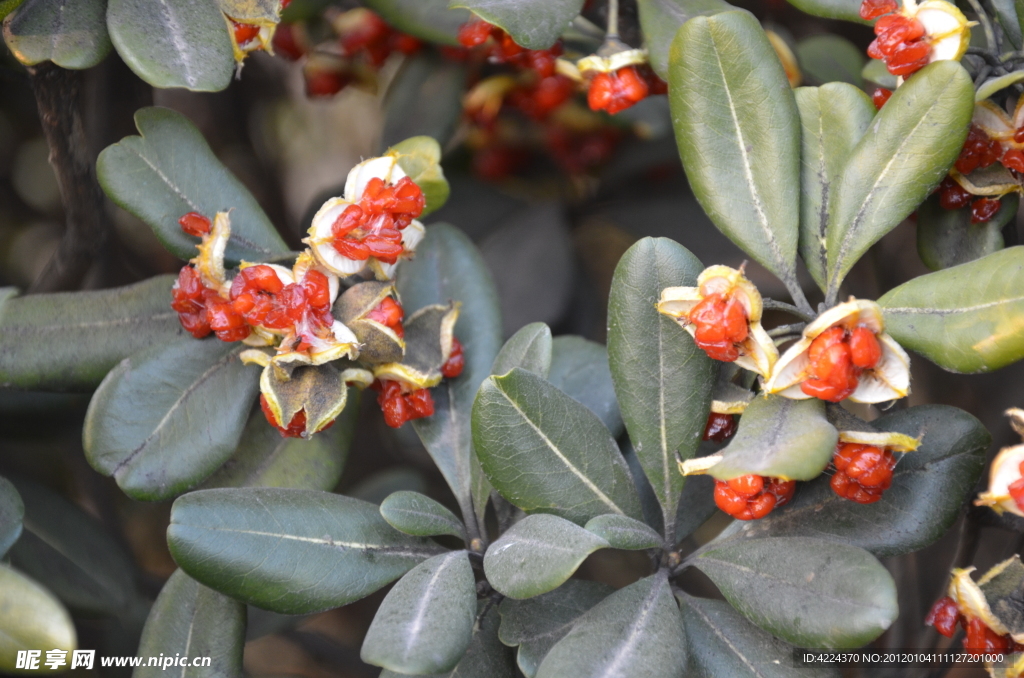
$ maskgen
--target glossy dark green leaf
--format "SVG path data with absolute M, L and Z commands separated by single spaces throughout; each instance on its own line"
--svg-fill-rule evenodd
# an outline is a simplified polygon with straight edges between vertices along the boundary
M 470 20 L 472 15 L 467 11 L 460 9 L 448 9 L 449 0 L 366 0 L 365 4 L 384 19 L 392 26 L 403 32 L 431 42 L 459 46 L 457 36 L 459 27 Z
M 399 491 L 388 496 L 380 505 L 380 513 L 390 525 L 399 531 L 416 536 L 450 535 L 460 539 L 465 539 L 465 529 L 460 520 L 448 509 L 436 501 L 420 493 L 408 491 Z
M 615 438 L 620 436 L 624 428 L 609 367 L 608 352 L 605 346 L 578 336 L 566 335 L 553 339 L 551 365 L 547 379 L 558 388 L 586 406 L 600 418 Z
M 810 480 L 816 478 L 831 461 L 838 439 L 838 433 L 833 425 L 826 419 L 824 402 L 817 399 L 795 400 L 776 395 L 756 397 L 743 413 L 737 433 L 727 447 L 721 451 L 723 459 L 707 471 L 718 480 L 728 480 L 742 475 L 753 474 L 797 480 Z
M 662 238 L 645 238 L 632 246 L 623 256 L 615 270 L 609 301 L 608 330 L 608 352 L 610 369 L 623 419 L 638 458 L 661 506 L 666 533 L 672 534 L 678 499 L 685 480 L 676 470 L 675 453 L 687 459 L 694 455 L 700 442 L 710 407 L 717 366 L 675 321 L 657 312 L 656 305 L 662 289 L 672 286 L 693 286 L 703 266 L 688 250 L 671 240 Z
M 237 447 L 258 390 L 259 368 L 243 365 L 237 355 L 246 347 L 222 342 L 212 337 L 200 341 L 187 336 L 170 343 L 154 346 L 124 360 L 104 379 L 91 400 L 83 432 L 83 444 L 88 462 L 104 475 L 113 476 L 124 492 L 137 499 L 158 500 L 171 498 L 206 478 L 229 459 Z
M 834 299 L 845 275 L 867 249 L 914 211 L 946 174 L 961 149 L 974 108 L 974 89 L 967 73 L 957 61 L 939 61 L 927 66 L 895 91 L 866 133 L 853 149 L 836 190 L 827 237 L 828 261 L 828 288 Z
M 874 59 L 869 59 L 863 68 L 861 73 L 865 81 L 893 90 L 897 89 L 897 76 L 892 75 L 888 70 L 884 62 Z
M 518 367 L 536 374 L 544 378 L 548 377 L 549 372 L 552 361 L 552 338 L 550 329 L 545 323 L 537 322 L 525 326 L 513 335 L 504 345 L 496 357 L 491 371 L 493 375 L 501 376 L 507 374 L 513 367 Z
M 169 578 L 154 603 L 142 633 L 138 654 L 147 657 L 161 656 L 210 657 L 211 663 L 207 667 L 177 666 L 166 667 L 142 665 L 133 672 L 133 678 L 155 678 L 160 675 L 175 678 L 229 677 L 242 675 L 242 654 L 246 629 L 246 610 L 245 605 L 201 584 L 190 577 L 182 570 L 177 570 Z
M 468 9 L 484 20 L 505 30 L 520 46 L 533 50 L 544 50 L 550 48 L 580 12 L 583 6 L 584 0 L 451 0 L 449 7 L 459 7 Z
M 481 387 L 473 409 L 472 425 L 474 445 L 484 471 L 497 491 L 513 504 L 528 512 L 551 513 L 580 524 L 597 515 L 616 513 L 640 518 L 639 501 L 625 462 L 614 441 L 596 415 L 540 377 L 518 367 L 503 377 L 489 377 Z
M 420 562 L 443 550 L 427 540 L 405 535 L 391 528 L 381 517 L 377 506 L 357 499 L 318 491 L 272 488 L 210 489 L 191 493 L 175 501 L 168 530 L 168 544 L 175 561 L 192 577 L 208 586 L 247 603 L 284 614 L 302 614 L 344 605 L 374 592 L 399 577 Z
M 833 19 L 838 19 L 860 23 L 869 23 L 860 18 L 859 11 L 861 3 L 857 0 L 789 0 L 791 4 L 802 11 L 812 15 Z
M 0 385 L 22 389 L 88 391 L 93 389 L 113 367 L 129 355 L 152 345 L 166 342 L 183 334 L 177 315 L 170 307 L 173 276 L 161 276 L 133 285 L 105 290 L 68 293 L 43 294 L 12 298 L 13 288 L 0 289 L 0 332 L 4 339 L 0 352 Z
M 917 242 L 918 252 L 923 262 L 934 271 L 969 262 L 1003 249 L 1004 242 L 1001 230 L 1009 220 L 1015 218 L 1019 207 L 1019 195 L 1012 193 L 1002 198 L 1000 209 L 991 220 L 978 224 L 971 223 L 971 207 L 954 210 L 948 210 L 941 208 L 937 195 L 930 196 L 917 210 Z
M 612 548 L 630 550 L 640 550 L 660 547 L 663 541 L 660 535 L 645 523 L 628 517 L 616 514 L 609 514 L 593 518 L 585 524 L 585 529 L 597 535 L 609 543 Z
M 652 67 L 661 78 L 669 80 L 669 71 L 670 48 L 675 35 L 684 23 L 695 16 L 708 16 L 735 8 L 724 0 L 638 0 L 639 20 L 649 54 L 649 60 Z
M 681 495 L 676 520 L 675 539 L 677 543 L 692 534 L 712 516 L 718 511 L 713 495 L 715 479 L 710 476 L 700 475 L 688 478 Z
M 515 670 L 510 648 L 505 647 L 498 638 L 500 618 L 496 607 L 490 606 L 486 600 L 478 601 L 478 615 L 486 612 L 473 627 L 473 636 L 468 649 L 456 668 L 447 673 L 429 674 L 429 678 L 514 678 Z M 378 678 L 401 678 L 406 674 L 401 674 L 385 669 Z
M 537 678 L 547 678 L 617 676 L 634 678 L 682 678 L 686 664 L 687 650 L 682 619 L 666 575 L 663 571 L 632 584 L 610 595 L 578 619 L 569 633 L 551 648 L 538 669 Z
M 16 489 L 7 479 L 0 477 L 0 559 L 4 555 L 21 534 L 23 529 L 24 505 L 22 500 Z
M 551 591 L 566 581 L 590 553 L 610 545 L 605 539 L 569 521 L 554 515 L 537 514 L 528 516 L 516 523 L 488 547 L 484 557 L 484 569 L 487 579 L 494 588 L 505 596 L 516 599 L 525 599 Z
M 859 87 L 863 86 L 862 70 L 867 59 L 862 51 L 851 42 L 837 35 L 825 34 L 810 37 L 799 42 L 796 48 L 796 54 L 806 80 L 817 84 L 824 84 L 832 82 L 844 82 Z M 836 102 L 835 108 L 842 108 L 841 102 Z
M 107 0 L 28 0 L 19 7 L 18 11 L 3 27 L 4 40 L 11 52 L 22 64 L 33 65 L 46 61 L 51 61 L 59 66 L 69 69 L 84 69 L 96 65 L 109 53 L 111 46 L 106 24 Z
M 743 250 L 785 282 L 795 286 L 800 202 L 800 120 L 795 100 L 781 64 L 758 21 L 747 11 L 731 11 L 687 21 L 672 44 L 669 72 L 669 96 L 680 155 L 695 196 L 716 226 Z
M 692 563 L 713 581 L 728 601 L 753 623 L 777 637 L 802 647 L 819 648 L 854 648 L 873 640 L 889 627 L 898 614 L 895 583 L 884 567 L 867 551 L 853 546 L 804 537 L 782 537 L 727 542 L 719 546 L 711 545 Z
M 494 284 L 478 250 L 464 233 L 448 224 L 434 224 L 428 227 L 426 237 L 417 249 L 416 258 L 399 267 L 397 283 L 407 314 L 428 305 L 456 300 L 461 303 L 460 317 L 453 332 L 464 348 L 465 366 L 459 378 L 446 380 L 432 390 L 436 413 L 431 417 L 415 420 L 412 425 L 451 488 L 465 516 L 473 511 L 470 489 L 472 482 L 472 441 L 470 423 L 472 405 L 479 385 L 488 376 L 502 342 L 501 318 Z
M 981 422 L 963 410 L 944 405 L 922 405 L 888 415 L 871 423 L 879 430 L 894 431 L 915 437 L 923 435 L 920 449 L 901 456 L 895 468 L 891 486 L 875 504 L 860 505 L 841 498 L 831 490 L 827 474 L 800 486 L 792 503 L 761 520 L 743 523 L 736 534 L 749 537 L 776 536 L 804 536 L 828 539 L 863 548 L 880 557 L 900 555 L 922 549 L 942 536 L 955 522 L 964 503 L 972 492 L 984 466 L 985 454 L 992 439 Z
M 122 613 L 137 601 L 134 586 L 135 572 L 131 561 L 119 543 L 105 531 L 96 519 L 51 490 L 21 479 L 13 479 L 14 484 L 24 503 L 23 533 L 8 553 L 10 564 L 44 586 L 70 608 L 78 613 L 110 615 Z
M 504 599 L 499 608 L 501 619 L 499 638 L 507 646 L 518 646 L 517 663 L 519 667 L 528 678 L 533 678 L 540 663 L 553 645 L 566 635 L 579 617 L 609 595 L 614 590 L 605 584 L 579 579 L 570 579 L 553 591 L 526 600 Z
M 827 274 L 827 236 L 830 204 L 844 168 L 852 150 L 869 126 L 876 112 L 871 100 L 858 88 L 845 83 L 831 83 L 818 88 L 806 87 L 798 88 L 795 93 L 802 124 L 802 169 L 801 180 L 802 190 L 800 224 L 800 253 L 810 273 L 821 289 L 825 290 Z
M 902 345 L 924 356 L 946 370 L 965 373 L 985 372 L 1008 365 L 1024 357 L 1024 247 L 1017 246 L 1005 249 L 969 263 L 918 277 L 892 290 L 879 299 L 886 322 L 886 331 Z
M 448 142 L 462 116 L 462 96 L 465 92 L 467 75 L 465 65 L 445 59 L 439 55 L 428 53 L 415 56 L 405 60 L 388 87 L 384 103 L 385 115 L 381 146 L 386 148 L 407 138 L 422 135 L 434 138 L 443 146 Z
M 0 591 L 3 597 L 3 603 L 0 607 L 0 670 L 13 673 L 24 671 L 16 668 L 19 651 L 47 649 L 71 651 L 77 648 L 75 626 L 69 614 L 50 592 L 33 580 L 5 564 L 0 563 Z
M 362 644 L 361 660 L 397 672 L 419 675 L 452 670 L 462 659 L 471 641 L 476 612 L 476 591 L 473 571 L 465 551 L 456 551 L 431 558 L 418 565 L 397 582 L 385 598 L 373 619 Z
M 238 179 L 220 163 L 197 128 L 182 114 L 159 106 L 136 111 L 135 122 L 141 136 L 129 136 L 103 150 L 97 161 L 98 179 L 106 194 L 116 203 L 148 224 L 167 249 L 179 258 L 187 260 L 195 256 L 197 240 L 183 232 L 177 220 L 184 214 L 195 211 L 212 219 L 217 212 L 230 210 L 231 236 L 225 251 L 226 262 L 231 266 L 243 260 L 260 261 L 287 255 L 288 249 L 254 198 Z M 212 0 L 200 0 L 180 7 L 201 7 Z M 216 9 L 218 23 L 224 20 Z M 124 0 L 112 0 L 112 5 Z
M 794 647 L 753 625 L 730 605 L 721 601 L 687 596 L 680 600 L 692 665 L 696 665 L 700 676 L 707 678 L 791 678 L 795 675 L 805 678 L 839 678 L 838 670 L 827 665 L 822 665 L 793 670 Z
M 183 3 L 158 0 L 108 0 L 107 23 L 111 39 L 119 55 L 138 76 L 151 85 L 162 88 L 181 87 L 196 91 L 218 91 L 227 87 L 236 69 L 225 18 L 214 0 L 193 0 Z
M 336 486 L 345 466 L 358 418 L 360 391 L 350 387 L 346 407 L 333 426 L 316 434 L 309 439 L 283 437 L 278 430 L 269 424 L 261 410 L 257 409 L 251 414 L 234 454 L 202 484 L 202 488 L 225 487 L 281 487 L 329 491 Z

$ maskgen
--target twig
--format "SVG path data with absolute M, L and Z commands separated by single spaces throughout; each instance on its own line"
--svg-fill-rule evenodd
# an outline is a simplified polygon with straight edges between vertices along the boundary
M 807 323 L 795 323 L 786 325 L 779 326 L 772 329 L 767 332 L 768 335 L 773 338 L 782 337 L 791 334 L 797 334 L 802 332 Z
M 607 24 L 606 40 L 619 39 L 618 29 L 619 7 L 618 0 L 608 0 L 607 13 L 608 11 Z
M 78 104 L 82 77 L 80 72 L 67 70 L 47 62 L 28 69 L 43 129 L 50 151 L 49 160 L 57 175 L 66 215 L 65 232 L 55 252 L 29 289 L 30 293 L 70 290 L 78 287 L 104 244 L 107 234 L 105 223 L 103 197 L 96 177 L 94 159 L 86 140 Z
M 807 322 L 813 321 L 816 316 L 809 306 L 806 310 L 793 305 L 768 298 L 763 298 L 763 308 L 769 310 L 776 310 L 785 312 L 800 318 Z
M 985 34 L 987 47 L 991 50 L 999 51 L 999 46 L 995 36 L 991 22 L 987 13 L 981 5 L 979 0 L 968 0 L 968 1 L 981 24 Z

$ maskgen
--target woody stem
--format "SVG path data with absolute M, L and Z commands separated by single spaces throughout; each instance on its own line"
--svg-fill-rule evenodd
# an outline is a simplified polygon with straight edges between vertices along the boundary
M 613 38 L 618 38 L 618 23 L 619 5 L 618 0 L 608 0 L 607 10 L 608 14 L 607 21 L 607 30 L 606 39 Z

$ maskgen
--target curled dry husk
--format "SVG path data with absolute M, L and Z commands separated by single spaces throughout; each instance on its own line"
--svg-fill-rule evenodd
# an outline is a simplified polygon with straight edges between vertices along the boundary
M 1014 136 L 1017 129 L 1024 125 L 1024 97 L 1018 104 L 1012 118 L 1001 108 L 989 100 L 976 103 L 972 119 L 972 125 L 979 127 L 989 138 L 999 142 L 1004 149 L 1024 150 L 1024 144 L 1015 141 Z M 1019 178 L 999 162 L 986 167 L 977 169 L 964 176 L 953 167 L 948 173 L 960 186 L 973 195 L 998 198 L 1012 192 L 1024 194 L 1024 189 Z
M 458 318 L 460 305 L 457 301 L 444 305 L 431 305 L 417 310 L 404 324 L 406 349 L 403 360 L 379 365 L 373 368 L 373 374 L 377 379 L 399 381 L 414 390 L 433 387 L 439 384 L 443 378 L 441 368 L 451 356 L 454 338 L 453 330 Z
M 975 504 L 981 506 L 989 506 L 998 513 L 1008 512 L 1018 516 L 1024 517 L 1024 513 L 1009 493 L 1009 485 L 1021 478 L 1020 465 L 1024 460 L 1024 444 L 1002 448 L 991 464 L 989 476 L 989 485 L 987 490 L 979 494 Z M 1015 431 L 1024 437 L 1024 411 L 1015 407 L 1005 411 Z
M 367 270 L 371 271 L 378 280 L 392 280 L 398 263 L 388 264 L 371 256 L 366 260 L 356 260 L 345 257 L 332 246 L 333 237 L 332 228 L 335 222 L 348 206 L 359 202 L 369 181 L 374 178 L 380 178 L 389 184 L 397 182 L 406 177 L 395 156 L 383 156 L 364 161 L 351 170 L 347 178 L 343 196 L 332 198 L 325 202 L 314 216 L 307 237 L 303 242 L 309 246 L 318 263 L 337 276 L 348 276 Z M 419 221 L 414 220 L 402 230 L 403 258 L 409 258 L 425 235 L 425 229 Z
M 397 290 L 391 282 L 369 281 L 355 285 L 344 292 L 333 307 L 334 317 L 345 324 L 354 333 L 360 344 L 359 357 L 361 361 L 372 363 L 385 363 L 401 361 L 404 354 L 406 345 L 404 339 L 400 337 L 389 327 L 366 317 L 386 298 L 391 297 L 398 301 Z
M 740 344 L 740 356 L 735 362 L 738 366 L 766 377 L 770 375 L 779 355 L 774 343 L 760 324 L 763 311 L 762 297 L 756 287 L 744 276 L 742 271 L 717 264 L 706 269 L 699 275 L 697 287 L 673 287 L 664 289 L 657 307 L 659 312 L 676 320 L 692 337 L 695 333 L 695 327 L 689 320 L 689 312 L 706 296 L 716 293 L 726 296 L 735 295 L 743 305 L 748 317 L 749 331 L 747 338 Z
M 801 390 L 800 385 L 804 380 L 811 377 L 808 353 L 811 344 L 817 336 L 834 326 L 842 325 L 851 329 L 859 325 L 865 326 L 875 333 L 881 347 L 881 357 L 876 367 L 862 372 L 857 389 L 849 397 L 853 402 L 868 403 L 878 403 L 905 397 L 909 391 L 909 357 L 899 344 L 884 332 L 884 321 L 880 307 L 874 301 L 853 299 L 828 310 L 805 327 L 801 339 L 789 348 L 778 361 L 765 386 L 766 393 L 775 393 L 794 399 L 812 398 Z

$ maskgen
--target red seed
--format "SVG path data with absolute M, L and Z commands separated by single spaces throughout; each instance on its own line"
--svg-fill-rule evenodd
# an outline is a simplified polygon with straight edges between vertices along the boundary
M 1018 172 L 1024 173 L 1024 151 L 1017 149 L 1010 149 L 1005 152 L 1001 160 L 1002 164 L 1008 169 Z
M 475 20 L 462 25 L 459 29 L 457 39 L 465 48 L 474 47 L 484 43 L 491 35 L 493 27 L 492 25 L 481 20 Z
M 711 412 L 708 418 L 703 435 L 703 440 L 711 440 L 717 442 L 723 442 L 734 435 L 738 427 L 733 414 L 722 414 Z
M 457 339 L 453 337 L 453 343 L 450 355 L 447 361 L 442 365 L 441 370 L 443 376 L 447 378 L 456 378 L 461 374 L 464 368 L 465 362 L 463 347 Z
M 925 625 L 934 626 L 938 632 L 948 638 L 952 638 L 956 631 L 956 627 L 960 616 L 956 603 L 952 598 L 947 596 L 940 599 L 934 604 L 925 619 Z
M 967 191 L 957 182 L 951 177 L 947 176 L 940 185 L 939 192 L 939 203 L 942 208 L 949 210 L 959 209 L 965 207 L 973 200 L 974 196 Z
M 874 333 L 868 328 L 864 326 L 857 326 L 850 334 L 849 343 L 852 363 L 857 367 L 864 369 L 870 369 L 875 367 L 880 359 L 882 354 L 881 347 Z
M 211 223 L 210 219 L 196 212 L 191 212 L 182 216 L 178 221 L 179 225 L 185 233 L 198 237 L 209 234 L 211 230 Z
M 260 28 L 258 25 L 236 22 L 231 20 L 235 42 L 241 47 L 259 35 Z
M 877 111 L 880 110 L 891 97 L 893 93 L 891 90 L 884 88 L 876 88 L 872 95 L 872 101 Z
M 869 20 L 874 19 L 878 17 L 898 10 L 898 5 L 896 0 L 864 0 L 861 5 L 859 10 L 859 14 L 862 19 Z
M 731 479 L 727 481 L 728 487 L 741 496 L 752 497 L 760 493 L 764 489 L 765 481 L 764 477 L 754 474 L 750 474 Z
M 993 218 L 1000 209 L 1001 203 L 999 199 L 987 198 L 979 198 L 972 203 L 971 208 L 971 223 L 976 224 L 986 222 Z
M 928 64 L 930 45 L 925 42 L 913 42 L 904 44 L 896 49 L 889 59 L 886 65 L 890 73 L 901 76 L 907 76 L 919 70 Z

